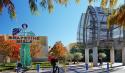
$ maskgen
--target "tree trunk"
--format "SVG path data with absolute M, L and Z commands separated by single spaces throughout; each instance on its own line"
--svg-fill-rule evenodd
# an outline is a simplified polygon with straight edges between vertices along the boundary
M 79 63 L 79 59 L 76 59 L 77 65 Z
M 75 64 L 75 60 L 74 63 L 72 64 Z
M 77 63 L 76 62 L 75 58 L 73 61 L 75 62 L 73 64 Z
M 6 62 L 9 63 L 10 63 L 10 57 L 8 56 L 6 56 Z
M 4 56 L 4 64 L 9 63 L 10 63 L 10 57 L 8 56 Z

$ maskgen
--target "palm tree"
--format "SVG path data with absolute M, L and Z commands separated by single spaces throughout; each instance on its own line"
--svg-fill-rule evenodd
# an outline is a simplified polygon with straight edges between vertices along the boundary
M 47 7 L 49 12 L 49 13 L 53 12 L 54 6 L 54 2 L 57 3 L 61 4 L 62 5 L 67 5 L 67 4 L 69 0 L 41 0 L 40 5 L 42 7 L 46 9 Z M 37 6 L 36 2 L 37 4 L 37 0 L 29 0 L 30 9 L 32 13 L 36 12 L 38 10 Z M 79 4 L 80 0 L 75 0 L 77 4 L 78 2 Z
M 108 28 L 111 29 L 109 28 L 113 25 L 117 25 L 121 27 L 123 27 L 123 40 L 125 43 L 125 4 L 123 5 L 119 8 L 114 11 L 108 18 Z
M 123 27 L 123 42 L 125 45 L 125 4 L 124 4 L 117 9 L 109 16 L 108 21 L 109 28 L 110 30 L 110 26 L 115 25 L 119 25 L 117 26 Z M 125 48 L 123 48 L 122 51 L 122 55 L 124 58 L 125 53 L 124 55 Z M 125 61 L 123 57 L 123 65 L 125 65 Z M 125 46 L 124 45 L 124 47 L 125 47 Z M 125 1 L 125 0 L 124 0 L 124 1 Z
M 54 8 L 54 2 L 64 5 L 68 5 L 67 4 L 69 0 L 41 0 L 40 5 L 42 6 L 40 7 L 47 8 L 48 8 L 49 12 L 52 12 Z M 117 2 L 117 0 L 101 0 L 101 7 L 104 8 L 109 4 L 109 7 L 113 8 L 116 4 Z M 37 3 L 36 5 L 37 0 L 29 0 L 29 4 L 30 6 L 31 12 L 33 12 L 37 11 Z M 90 5 L 92 2 L 95 2 L 95 0 L 88 0 L 89 2 Z M 78 2 L 79 4 L 80 0 L 75 0 L 77 4 Z M 97 0 L 97 1 L 98 1 L 99 0 Z
M 109 27 L 115 24 L 115 25 L 124 26 L 125 26 L 125 16 L 124 18 L 125 14 L 125 5 L 122 5 L 121 7 L 117 9 L 108 17 L 108 21 Z
M 15 7 L 13 2 L 11 1 L 13 0 L 0 0 L 0 13 L 2 13 L 4 7 L 9 9 L 8 10 L 8 11 L 11 18 L 15 18 L 16 16 Z M 41 0 L 40 3 L 40 5 L 41 7 L 46 9 L 47 7 L 49 11 L 49 13 L 53 12 L 54 6 L 54 2 L 64 5 L 67 5 L 68 0 Z M 29 0 L 29 4 L 30 8 L 32 14 L 36 14 L 38 10 L 37 4 L 38 0 Z M 76 0 L 76 1 L 78 4 L 80 0 Z
M 101 6 L 102 8 L 106 8 L 106 6 L 111 7 L 109 8 L 113 8 L 116 4 L 118 0 L 101 0 Z M 88 0 L 90 5 L 91 4 L 93 4 L 91 3 L 99 0 L 97 0 Z
M 8 12 L 11 18 L 15 18 L 16 16 L 15 9 L 14 5 L 11 0 L 0 0 L 0 12 L 1 14 L 4 7 L 7 8 L 8 8 Z
M 68 1 L 71 1 L 69 0 L 40 0 L 40 3 L 39 3 L 42 8 L 48 9 L 49 13 L 53 12 L 54 8 L 54 2 L 62 5 L 67 5 Z M 2 14 L 3 7 L 8 8 L 8 12 L 9 12 L 11 18 L 15 18 L 16 16 L 15 7 L 12 1 L 13 0 L 0 0 L 0 11 Z M 36 14 L 38 11 L 38 9 L 37 4 L 38 0 L 29 0 L 29 4 L 30 8 L 32 14 Z M 108 3 L 111 8 L 114 7 L 117 2 L 117 0 L 101 0 L 101 7 L 104 8 L 107 6 Z M 88 0 L 90 4 L 96 0 Z M 79 4 L 80 0 L 75 0 L 77 4 L 78 2 Z

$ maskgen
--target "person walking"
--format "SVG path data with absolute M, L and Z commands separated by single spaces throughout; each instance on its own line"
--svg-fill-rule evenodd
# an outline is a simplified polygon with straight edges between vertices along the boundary
M 59 73 L 59 69 L 57 64 L 58 60 L 57 58 L 52 58 L 51 60 L 51 64 L 53 68 L 53 73 L 56 73 L 57 70 L 58 72 Z
M 103 62 L 102 60 L 102 56 L 100 54 L 98 60 L 99 61 L 99 65 L 102 66 Z
M 59 68 L 57 64 L 58 60 L 58 58 L 53 55 L 53 54 L 52 52 L 48 58 L 48 60 L 49 60 L 51 64 L 53 69 L 53 73 L 56 73 L 57 70 L 58 72 L 59 73 Z

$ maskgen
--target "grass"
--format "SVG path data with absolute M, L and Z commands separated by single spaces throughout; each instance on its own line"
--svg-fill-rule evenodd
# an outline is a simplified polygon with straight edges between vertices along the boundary
M 41 65 L 40 66 L 40 68 L 51 68 L 52 67 L 50 63 L 48 62 L 33 62 L 32 65 L 32 69 L 36 69 L 37 64 Z
M 40 68 L 51 68 L 51 64 L 48 62 L 32 62 L 32 67 L 29 69 L 35 70 L 36 69 L 36 65 L 39 64 L 40 64 Z M 9 70 L 11 70 L 15 68 L 16 67 L 16 63 L 8 63 L 4 64 L 0 63 L 0 71 Z
M 15 63 L 5 63 L 7 64 L 0 63 L 0 71 L 9 70 L 14 69 L 16 65 Z
M 0 67 L 0 71 L 8 70 L 15 69 L 13 67 Z

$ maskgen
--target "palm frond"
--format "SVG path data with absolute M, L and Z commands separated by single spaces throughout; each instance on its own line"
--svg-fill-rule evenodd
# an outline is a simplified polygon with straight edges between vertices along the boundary
M 88 0 L 90 5 L 92 5 L 90 4 L 94 1 L 92 0 Z
M 109 26 L 110 25 L 114 25 L 112 24 L 123 26 L 125 26 L 125 5 L 123 5 L 113 13 L 111 14 L 109 18 L 111 19 L 108 19 Z
M 54 9 L 53 0 L 48 0 L 48 7 L 49 13 L 52 13 Z
M 40 5 L 41 7 L 46 8 L 47 6 L 47 0 L 41 0 Z
M 106 6 L 108 2 L 108 0 L 102 0 L 101 2 L 101 6 L 102 8 L 106 8 Z
M 76 0 L 76 3 L 79 4 L 80 2 L 80 0 Z
M 10 0 L 3 0 L 4 5 L 7 6 L 10 4 Z
M 117 0 L 110 0 L 110 8 L 114 8 L 112 7 L 116 6 L 117 2 Z
M 7 0 L 3 1 L 3 2 L 6 7 L 8 7 L 8 13 L 10 14 L 10 18 L 15 18 L 16 16 L 15 8 L 13 2 L 12 4 L 11 0 Z
M 58 0 L 59 4 L 64 4 L 65 2 L 65 0 Z
M 29 4 L 31 12 L 34 14 L 38 11 L 37 4 L 36 5 L 37 0 L 29 0 Z
M 0 14 L 2 12 L 3 8 L 3 0 L 0 0 Z

